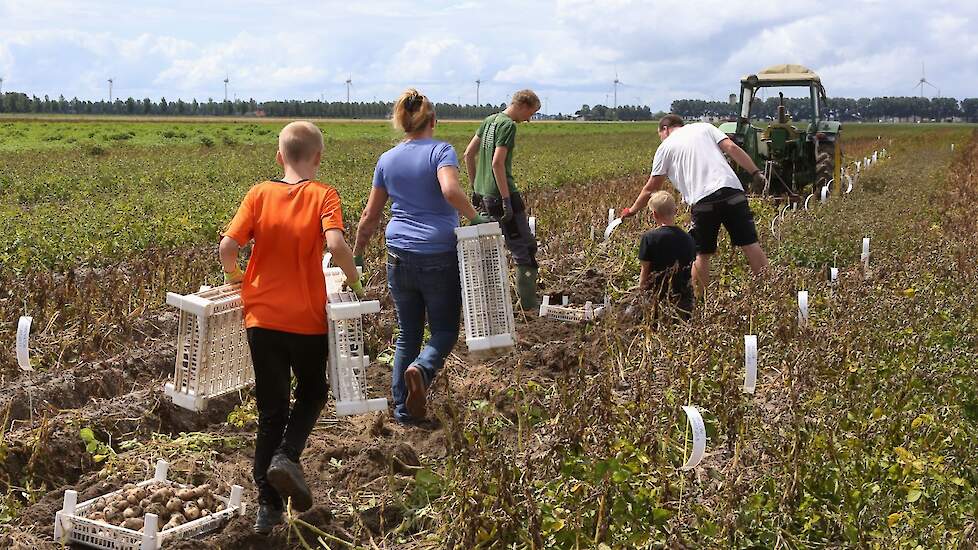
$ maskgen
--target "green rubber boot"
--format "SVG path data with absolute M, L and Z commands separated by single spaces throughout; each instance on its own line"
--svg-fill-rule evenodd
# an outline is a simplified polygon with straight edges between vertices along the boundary
M 520 306 L 523 310 L 534 310 L 539 307 L 536 295 L 538 269 L 533 267 L 520 266 L 516 266 L 516 290 L 519 298 Z

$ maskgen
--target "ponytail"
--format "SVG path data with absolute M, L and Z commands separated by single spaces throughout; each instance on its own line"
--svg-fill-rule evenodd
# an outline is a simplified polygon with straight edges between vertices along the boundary
M 392 116 L 392 123 L 395 128 L 409 134 L 415 133 L 424 129 L 430 125 L 436 116 L 433 105 L 429 99 L 414 88 L 408 88 L 401 95 L 395 103 Z

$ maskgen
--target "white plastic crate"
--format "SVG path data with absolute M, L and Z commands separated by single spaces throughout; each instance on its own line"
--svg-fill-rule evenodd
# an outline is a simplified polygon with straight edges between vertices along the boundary
M 567 322 L 578 322 L 591 321 L 601 315 L 609 304 L 607 297 L 602 305 L 595 307 L 591 301 L 586 301 L 583 307 L 578 307 L 570 306 L 566 297 L 562 300 L 562 305 L 551 305 L 551 296 L 545 295 L 539 309 L 539 316 Z
M 509 287 L 508 267 L 504 247 L 504 239 L 499 224 L 492 222 L 484 224 L 456 228 L 458 260 L 462 286 L 464 320 L 466 335 L 466 343 L 470 350 L 475 351 L 515 346 L 515 325 Z
M 195 411 L 200 411 L 206 408 L 208 400 L 246 387 L 254 383 L 254 376 L 243 318 L 243 310 L 240 295 L 240 284 L 229 284 L 212 288 L 202 287 L 202 291 L 187 295 L 167 293 L 166 303 L 180 309 L 176 361 L 173 381 L 165 384 L 165 392 L 176 405 Z
M 241 500 L 243 490 L 241 486 L 234 485 L 228 498 L 215 495 L 216 499 L 225 504 L 225 509 L 169 529 L 159 531 L 159 517 L 152 513 L 144 515 L 144 528 L 142 532 L 128 529 L 89 519 L 85 517 L 98 499 L 122 493 L 122 489 L 77 504 L 77 491 L 66 490 L 62 509 L 55 514 L 54 541 L 64 545 L 75 543 L 106 550 L 157 550 L 167 541 L 192 538 L 215 530 L 236 515 L 245 515 L 245 505 Z M 166 480 L 168 463 L 161 459 L 157 464 L 154 477 L 136 485 L 143 486 Z M 171 482 L 172 487 L 183 488 L 187 486 Z
M 362 315 L 380 312 L 380 303 L 376 301 L 360 301 L 354 292 L 341 290 L 346 278 L 341 268 L 329 266 L 331 258 L 328 253 L 323 259 L 323 266 L 328 298 L 327 313 L 329 328 L 329 377 L 336 404 L 336 415 L 341 416 L 360 414 L 387 409 L 387 398 L 367 399 L 366 369 L 371 360 L 364 352 Z
M 331 267 L 332 254 L 328 252 L 323 256 L 322 266 L 324 274 L 327 295 L 342 292 L 346 277 L 341 268 L 337 267 Z M 357 266 L 358 273 L 362 278 L 362 267 Z

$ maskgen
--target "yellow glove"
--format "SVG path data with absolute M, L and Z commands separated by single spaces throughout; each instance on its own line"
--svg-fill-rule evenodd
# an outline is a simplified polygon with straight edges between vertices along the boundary
M 243 280 L 244 276 L 244 272 L 241 270 L 240 266 L 236 265 L 234 271 L 230 272 L 224 272 L 224 284 L 232 284 L 239 283 Z
M 348 282 L 347 285 L 350 289 L 350 290 L 354 292 L 358 298 L 364 298 L 365 294 L 361 281 L 359 279 L 352 282 L 352 283 Z

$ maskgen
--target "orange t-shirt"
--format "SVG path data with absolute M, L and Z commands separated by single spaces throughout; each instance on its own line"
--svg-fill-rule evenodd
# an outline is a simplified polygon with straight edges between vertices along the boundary
M 258 183 L 249 190 L 224 234 L 243 246 L 253 239 L 255 243 L 242 283 L 242 296 L 246 328 L 258 327 L 292 333 L 313 335 L 328 333 L 325 305 L 327 300 L 322 263 L 326 231 L 332 229 L 344 230 L 339 194 L 334 188 L 319 182 L 306 180 L 295 184 L 273 181 Z

